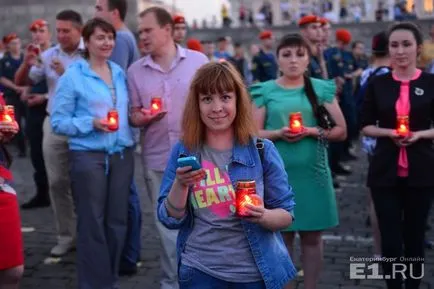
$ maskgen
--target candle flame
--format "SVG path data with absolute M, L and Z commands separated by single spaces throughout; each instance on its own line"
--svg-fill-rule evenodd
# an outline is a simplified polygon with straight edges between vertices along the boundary
M 241 207 L 245 207 L 248 204 L 253 205 L 253 201 L 251 197 L 249 195 L 245 195 L 243 200 L 241 202 Z
M 4 117 L 6 122 L 12 122 L 12 117 L 10 115 L 6 114 Z
M 155 110 L 159 110 L 160 107 L 159 106 L 157 103 L 153 103 L 152 105 L 152 109 Z
M 293 122 L 293 126 L 294 128 L 298 128 L 301 127 L 301 122 L 298 120 L 294 120 Z
M 109 123 L 112 124 L 116 124 L 117 120 L 116 122 L 116 118 L 112 117 L 109 118 Z

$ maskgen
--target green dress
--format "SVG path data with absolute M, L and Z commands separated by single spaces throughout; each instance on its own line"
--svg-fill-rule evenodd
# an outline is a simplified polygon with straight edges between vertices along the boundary
M 338 225 L 338 216 L 336 200 L 326 148 L 314 138 L 307 137 L 296 143 L 289 143 L 280 139 L 274 142 L 283 160 L 288 177 L 289 183 L 292 187 L 295 197 L 294 223 L 284 231 L 314 231 L 327 229 Z M 304 127 L 317 127 L 317 121 L 313 114 L 312 108 L 303 87 L 286 89 L 278 85 L 275 80 L 254 84 L 250 90 L 253 100 L 257 107 L 266 107 L 266 116 L 264 126 L 265 130 L 276 130 L 288 125 L 289 114 L 293 112 L 301 112 Z M 312 85 L 317 95 L 319 104 L 326 102 L 331 103 L 335 97 L 336 87 L 332 80 L 323 80 L 311 78 Z

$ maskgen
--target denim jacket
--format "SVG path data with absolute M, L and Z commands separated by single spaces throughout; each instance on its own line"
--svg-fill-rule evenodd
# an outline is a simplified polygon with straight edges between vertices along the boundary
M 270 140 L 264 140 L 264 155 L 262 167 L 260 156 L 256 147 L 255 140 L 252 139 L 248 145 L 243 146 L 238 144 L 234 145 L 232 160 L 228 167 L 228 172 L 234 189 L 238 180 L 255 180 L 257 194 L 263 198 L 265 207 L 269 209 L 281 208 L 289 212 L 292 216 L 295 204 L 292 189 L 288 183 L 288 179 L 283 162 L 277 150 Z M 242 220 L 242 224 L 254 258 L 267 289 L 280 289 L 296 276 L 296 271 L 284 243 L 280 232 L 273 232 L 258 225 Z M 188 201 L 188 211 L 182 219 L 173 218 L 169 216 L 164 201 L 169 193 L 176 176 L 177 160 L 181 155 L 194 156 L 199 157 L 198 152 L 190 153 L 181 141 L 174 146 L 163 177 L 157 211 L 160 222 L 169 229 L 180 229 L 177 241 L 177 248 L 178 264 L 182 263 L 180 257 L 194 225 L 193 209 Z
M 54 97 L 52 105 L 51 120 L 51 124 L 55 133 L 68 136 L 70 150 L 87 151 L 103 151 L 109 153 L 121 152 L 126 148 L 134 146 L 132 130 L 128 121 L 128 93 L 125 74 L 118 65 L 110 61 L 108 63 L 111 69 L 113 85 L 116 93 L 116 106 L 111 94 L 109 86 L 92 70 L 89 64 L 86 60 L 79 60 L 70 66 L 59 80 Z M 93 125 L 93 120 L 97 118 L 101 119 L 106 118 L 109 110 L 114 108 L 114 104 L 119 116 L 119 128 L 116 132 L 108 133 L 97 131 Z

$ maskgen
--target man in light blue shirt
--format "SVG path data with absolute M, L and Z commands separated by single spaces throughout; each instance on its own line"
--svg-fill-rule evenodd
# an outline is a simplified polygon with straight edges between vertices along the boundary
M 116 28 L 116 42 L 110 60 L 120 65 L 125 73 L 131 64 L 140 58 L 138 48 L 135 37 L 132 33 L 126 26 L 124 22 L 127 11 L 127 0 L 96 0 L 95 11 L 95 17 L 100 17 L 111 23 Z M 141 212 L 139 196 L 134 181 L 131 185 L 129 200 L 128 221 L 128 230 L 123 253 L 121 258 L 120 271 L 120 275 L 130 275 L 137 273 L 137 264 L 140 258 L 140 250 L 141 244 L 140 240 L 141 224 Z M 138 136 L 138 130 L 134 133 Z M 139 138 L 135 137 L 136 141 Z
M 23 63 L 15 75 L 15 82 L 19 85 L 32 85 L 46 79 L 48 87 L 48 100 L 47 109 L 48 117 L 45 118 L 43 130 L 43 153 L 48 177 L 50 197 L 55 219 L 58 236 L 58 243 L 51 251 L 51 255 L 59 257 L 64 255 L 70 251 L 75 247 L 76 226 L 74 208 L 70 187 L 69 170 L 68 172 L 69 160 L 68 156 L 69 150 L 67 137 L 54 133 L 50 123 L 50 117 L 52 105 L 52 101 L 57 83 L 59 79 L 70 65 L 76 61 L 82 59 L 82 52 L 84 48 L 84 44 L 81 38 L 81 31 L 83 22 L 80 14 L 72 10 L 65 10 L 58 13 L 56 17 L 56 22 L 57 40 L 59 44 L 54 47 L 50 48 L 42 53 L 39 61 L 36 54 L 28 54 L 25 58 Z M 41 102 L 46 101 L 41 98 Z

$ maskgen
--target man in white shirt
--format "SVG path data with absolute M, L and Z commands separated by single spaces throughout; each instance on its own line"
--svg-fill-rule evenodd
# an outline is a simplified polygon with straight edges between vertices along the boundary
M 80 14 L 72 10 L 64 10 L 57 14 L 56 19 L 56 28 L 58 44 L 42 53 L 40 63 L 38 63 L 36 54 L 29 52 L 27 53 L 23 63 L 17 72 L 15 78 L 16 83 L 20 85 L 30 85 L 46 79 L 48 87 L 48 99 L 39 98 L 40 102 L 48 101 L 47 110 L 48 116 L 45 120 L 44 124 L 43 151 L 47 172 L 51 202 L 55 218 L 58 237 L 58 243 L 51 251 L 51 255 L 56 256 L 63 256 L 74 248 L 75 236 L 75 216 L 70 187 L 68 154 L 69 150 L 67 138 L 63 136 L 57 135 L 53 132 L 50 123 L 50 118 L 51 104 L 56 85 L 59 78 L 71 63 L 82 58 L 82 53 L 84 46 L 81 36 L 81 31 L 83 24 Z

